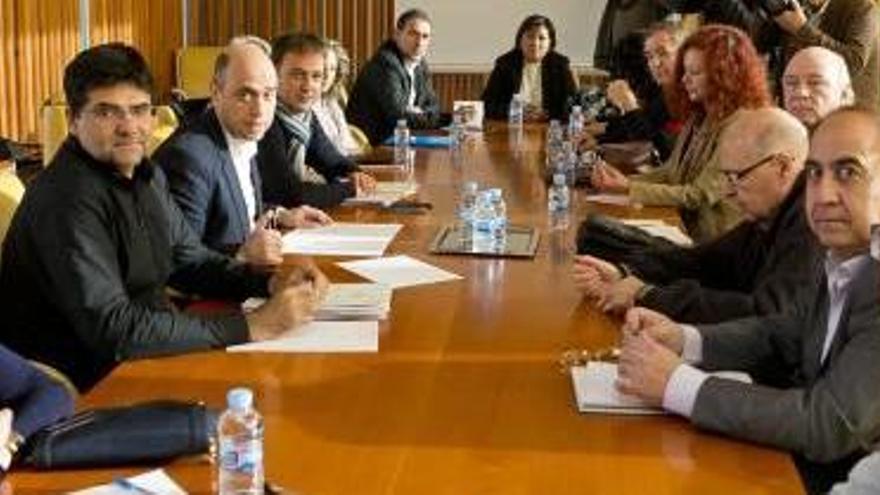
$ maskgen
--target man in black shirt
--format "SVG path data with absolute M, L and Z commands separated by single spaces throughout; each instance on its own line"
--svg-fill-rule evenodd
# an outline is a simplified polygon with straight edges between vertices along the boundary
M 793 116 L 777 108 L 743 110 L 724 132 L 721 139 L 722 169 L 728 179 L 731 195 L 748 220 L 711 243 L 694 247 L 657 250 L 635 250 L 616 265 L 591 256 L 580 256 L 575 261 L 573 271 L 575 283 L 605 311 L 622 312 L 637 304 L 663 313 L 679 321 L 690 323 L 710 323 L 747 316 L 776 313 L 791 304 L 798 287 L 809 282 L 821 258 L 821 250 L 807 224 L 803 209 L 804 180 L 800 173 L 808 150 L 807 131 Z
M 153 124 L 152 79 L 143 57 L 131 47 L 110 43 L 81 52 L 65 69 L 64 86 L 70 110 L 70 134 L 46 171 L 28 188 L 5 239 L 0 274 L 0 298 L 6 306 L 0 341 L 25 356 L 60 371 L 80 390 L 88 390 L 119 363 L 128 359 L 217 348 L 244 341 L 270 339 L 306 320 L 313 311 L 327 283 L 315 269 L 300 269 L 289 275 L 272 277 L 205 248 L 185 221 L 168 192 L 163 173 L 145 158 L 145 145 Z M 234 299 L 273 294 L 266 306 L 250 314 L 205 318 L 175 312 L 166 301 L 165 286 L 189 293 Z

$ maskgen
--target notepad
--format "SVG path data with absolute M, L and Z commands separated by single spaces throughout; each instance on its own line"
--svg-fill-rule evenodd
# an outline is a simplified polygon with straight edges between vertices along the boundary
M 405 255 L 398 256 L 336 263 L 341 267 L 374 282 L 384 284 L 395 289 L 404 287 L 435 283 L 453 280 L 461 279 L 461 276 Z
M 131 495 L 134 493 L 152 493 L 166 495 L 186 495 L 187 492 L 183 490 L 180 486 L 161 469 L 157 469 L 143 474 L 125 479 L 125 482 L 118 481 L 73 492 L 69 495 Z
M 371 224 L 349 223 L 336 223 L 327 226 L 310 229 L 299 229 L 286 233 L 282 239 L 283 245 L 282 249 L 285 254 L 324 255 L 347 256 L 381 256 L 402 227 L 400 224 Z
M 649 405 L 639 398 L 622 393 L 617 388 L 615 384 L 617 377 L 617 363 L 591 361 L 585 366 L 572 366 L 571 371 L 573 387 L 579 412 L 633 415 L 653 415 L 666 413 L 663 409 Z M 716 377 L 751 383 L 751 379 L 748 374 L 734 371 L 722 371 L 711 373 Z
M 417 193 L 418 187 L 415 182 L 401 181 L 385 181 L 376 183 L 376 187 L 372 193 L 349 198 L 345 200 L 344 205 L 372 205 L 388 206 L 402 199 Z
M 235 353 L 248 352 L 297 353 L 369 353 L 378 351 L 378 321 L 313 321 L 290 331 L 272 340 L 244 344 L 228 347 L 227 352 Z

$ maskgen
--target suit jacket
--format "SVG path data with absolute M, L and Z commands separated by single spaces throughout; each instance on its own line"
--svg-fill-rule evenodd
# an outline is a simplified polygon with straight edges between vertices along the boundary
M 497 58 L 492 72 L 482 95 L 485 105 L 486 117 L 496 119 L 506 119 L 512 95 L 520 91 L 523 69 L 525 61 L 521 50 L 516 48 Z M 546 55 L 541 62 L 542 103 L 546 113 L 553 119 L 561 119 L 566 115 L 566 100 L 575 93 L 576 87 L 568 58 L 551 50 Z
M 189 125 L 176 131 L 153 155 L 153 160 L 163 168 L 167 177 L 170 190 L 185 218 L 205 245 L 220 252 L 233 253 L 245 242 L 250 231 L 250 221 L 246 205 L 228 146 L 219 121 L 213 109 L 209 108 Z M 255 162 L 251 163 L 251 178 L 254 186 L 257 216 L 263 211 L 260 176 Z
M 410 129 L 424 129 L 437 128 L 444 124 L 440 114 L 439 101 L 433 89 L 427 63 L 423 60 L 416 66 L 412 83 L 404 66 L 403 57 L 394 40 L 386 40 L 377 52 L 363 67 L 353 87 L 346 111 L 347 120 L 361 129 L 369 137 L 371 144 L 379 144 L 392 135 L 397 120 L 406 119 Z M 415 84 L 416 90 L 415 105 L 422 109 L 423 113 L 408 112 L 407 105 L 411 84 Z
M 870 450 L 880 437 L 880 395 L 876 386 L 880 381 L 880 306 L 878 302 L 878 263 L 871 259 L 852 279 L 836 333 L 825 362 L 820 361 L 825 337 L 829 306 L 824 270 L 801 293 L 793 309 L 786 314 L 738 320 L 717 325 L 698 327 L 703 339 L 702 368 L 710 370 L 731 369 L 748 371 L 757 380 L 755 385 L 710 377 L 702 386 L 696 398 L 691 419 L 696 425 L 743 439 L 775 446 L 796 453 L 813 477 L 823 479 L 811 488 L 827 491 L 832 481 L 841 480 L 857 457 Z
M 356 165 L 348 158 L 342 155 L 334 144 L 328 139 L 317 118 L 313 118 L 311 124 L 311 137 L 306 150 L 306 163 L 325 178 L 327 184 L 320 184 L 302 181 L 295 173 L 287 152 L 290 138 L 277 117 L 258 145 L 257 163 L 262 185 L 262 196 L 267 203 L 292 207 L 299 206 L 304 204 L 320 208 L 326 208 L 335 206 L 356 193 L 355 185 L 346 177 L 357 169 Z
M 725 179 L 719 168 L 718 142 L 725 125 L 732 120 L 732 116 L 720 122 L 711 121 L 707 118 L 696 115 L 690 117 L 678 138 L 669 158 L 663 165 L 643 174 L 633 176 L 630 181 L 629 195 L 631 202 L 654 206 L 673 206 L 677 208 L 689 235 L 698 243 L 710 241 L 731 229 L 741 221 L 741 214 L 726 196 Z
M 639 305 L 660 311 L 677 321 L 688 323 L 715 323 L 748 316 L 770 314 L 783 311 L 793 304 L 797 290 L 813 281 L 815 271 L 820 267 L 824 252 L 807 224 L 804 208 L 805 176 L 801 173 L 772 219 L 763 222 L 745 221 L 716 240 L 689 248 L 635 251 L 621 260 L 637 275 L 657 285 L 639 300 Z

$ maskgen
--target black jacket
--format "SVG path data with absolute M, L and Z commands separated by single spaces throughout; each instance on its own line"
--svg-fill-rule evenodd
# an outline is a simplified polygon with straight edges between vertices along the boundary
M 525 61 L 521 50 L 516 48 L 497 58 L 492 72 L 482 95 L 485 106 L 486 117 L 493 119 L 506 119 L 512 95 L 520 91 L 523 69 Z M 568 58 L 554 51 L 549 51 L 541 62 L 542 102 L 545 111 L 552 119 L 561 119 L 566 115 L 566 100 L 575 93 L 576 89 Z
M 0 341 L 23 356 L 50 365 L 65 374 L 81 390 L 89 389 L 123 360 L 215 348 L 248 340 L 248 330 L 244 316 L 236 315 L 207 319 L 177 313 L 166 303 L 165 286 L 210 297 L 242 299 L 267 293 L 267 275 L 250 272 L 247 267 L 203 247 L 168 194 L 163 173 L 147 161 L 138 166 L 133 180 L 118 175 L 111 165 L 95 161 L 71 136 L 64 144 L 45 171 L 31 184 L 15 214 L 4 243 L 0 279 L 0 299 L 5 306 Z
M 213 109 L 209 108 L 187 126 L 180 128 L 156 150 L 152 157 L 155 163 L 160 164 L 166 174 L 171 193 L 189 224 L 205 245 L 222 253 L 232 254 L 245 242 L 250 232 L 251 226 L 247 208 L 224 133 Z M 260 176 L 254 161 L 250 173 L 255 195 L 256 217 L 263 211 Z
M 674 146 L 678 130 L 671 126 L 674 122 L 667 108 L 662 92 L 655 84 L 653 92 L 642 100 L 642 108 L 608 119 L 606 130 L 598 139 L 600 143 L 620 143 L 632 141 L 651 141 L 663 162 L 668 158 Z
M 311 137 L 306 150 L 306 163 L 323 176 L 328 184 L 318 184 L 301 181 L 295 174 L 287 153 L 290 136 L 276 117 L 272 125 L 260 141 L 258 147 L 257 164 L 262 184 L 262 197 L 267 203 L 292 207 L 304 204 L 320 208 L 328 208 L 336 205 L 355 194 L 355 185 L 346 177 L 358 169 L 350 159 L 339 153 L 338 149 L 327 137 L 317 119 L 312 118 L 311 129 Z
M 821 266 L 823 251 L 807 224 L 804 208 L 805 179 L 801 174 L 769 225 L 747 220 L 713 242 L 692 248 L 634 253 L 625 262 L 640 278 L 657 285 L 639 301 L 640 305 L 660 311 L 678 321 L 690 323 L 713 323 L 747 316 L 772 314 L 789 309 L 797 289 L 812 280 Z
M 410 129 L 427 129 L 440 127 L 444 123 L 440 113 L 439 101 L 433 89 L 427 64 L 423 59 L 414 70 L 414 83 L 416 87 L 415 105 L 423 110 L 423 113 L 414 113 L 406 111 L 411 82 L 404 66 L 403 57 L 394 40 L 387 40 L 382 44 L 377 52 L 363 67 L 352 90 L 346 112 L 347 120 L 361 129 L 369 138 L 372 144 L 379 144 L 392 135 L 398 119 L 406 119 Z

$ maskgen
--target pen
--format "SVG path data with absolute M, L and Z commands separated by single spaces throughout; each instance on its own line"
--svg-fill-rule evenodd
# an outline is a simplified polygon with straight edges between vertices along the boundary
M 111 483 L 128 491 L 145 495 L 158 495 L 154 492 L 137 485 L 129 480 L 125 478 L 117 478 Z
M 432 203 L 424 201 L 406 200 L 402 200 L 391 204 L 388 208 L 417 208 L 432 209 L 433 207 Z

